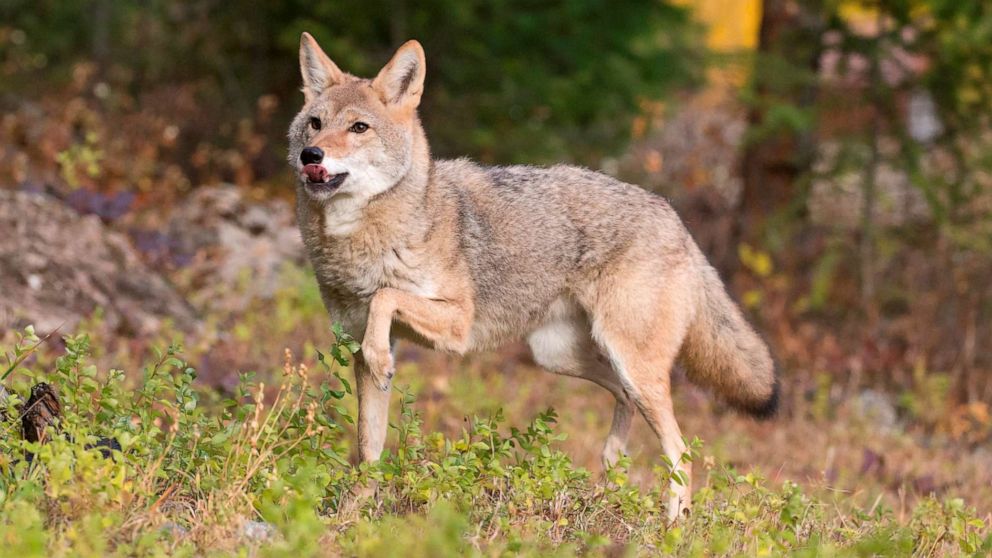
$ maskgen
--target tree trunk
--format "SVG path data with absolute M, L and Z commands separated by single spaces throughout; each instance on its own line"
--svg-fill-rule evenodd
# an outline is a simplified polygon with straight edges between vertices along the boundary
M 751 140 L 746 144 L 742 158 L 743 186 L 740 199 L 736 241 L 760 245 L 765 243 L 767 218 L 780 213 L 794 203 L 796 179 L 808 168 L 811 150 L 810 130 L 799 130 L 773 125 L 769 121 L 769 113 L 777 104 L 803 108 L 810 106 L 815 100 L 815 81 L 820 53 L 820 34 L 823 26 L 821 12 L 816 2 L 805 2 L 793 0 L 766 0 L 763 4 L 756 61 L 753 71 L 755 97 L 748 117 Z
M 110 51 L 111 13 L 110 0 L 96 0 L 93 4 L 92 50 L 93 58 L 96 64 L 98 79 L 103 80 L 107 79 L 107 70 L 110 63 Z

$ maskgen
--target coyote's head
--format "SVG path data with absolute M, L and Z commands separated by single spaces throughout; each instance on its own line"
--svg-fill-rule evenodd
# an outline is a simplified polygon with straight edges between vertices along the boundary
M 300 58 L 305 105 L 292 123 L 289 133 L 290 146 L 289 161 L 297 171 L 300 194 L 319 202 L 346 197 L 361 203 L 393 187 L 414 168 L 425 167 L 429 161 L 427 145 L 416 111 L 420 101 L 425 75 L 425 56 L 421 45 L 415 41 L 406 42 L 374 79 L 362 79 L 341 71 L 326 55 L 310 34 L 302 33 Z

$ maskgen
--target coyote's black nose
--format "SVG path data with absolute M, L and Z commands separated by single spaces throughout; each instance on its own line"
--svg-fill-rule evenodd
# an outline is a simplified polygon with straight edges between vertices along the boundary
M 304 165 L 309 164 L 317 164 L 321 162 L 324 156 L 323 151 L 318 147 L 311 146 L 303 149 L 300 156 L 301 161 Z

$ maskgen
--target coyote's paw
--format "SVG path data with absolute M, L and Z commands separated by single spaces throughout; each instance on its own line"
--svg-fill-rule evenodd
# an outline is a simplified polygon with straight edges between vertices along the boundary
M 361 351 L 368 366 L 375 385 L 383 391 L 388 391 L 391 380 L 395 373 L 395 368 L 393 356 L 388 349 L 379 349 L 369 344 L 363 343 Z

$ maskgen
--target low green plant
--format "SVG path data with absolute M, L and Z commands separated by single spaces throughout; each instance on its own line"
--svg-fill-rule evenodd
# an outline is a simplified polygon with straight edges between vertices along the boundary
M 541 411 L 526 426 L 510 427 L 502 411 L 468 419 L 459 435 L 425 432 L 412 395 L 403 391 L 400 412 L 391 428 L 397 439 L 376 464 L 350 465 L 347 405 L 352 390 L 343 368 L 358 346 L 338 328 L 334 347 L 316 354 L 325 374 L 322 383 L 288 351 L 272 386 L 244 374 L 234 396 L 226 399 L 196 386 L 196 375 L 175 346 L 154 354 L 139 376 L 133 378 L 119 370 L 100 371 L 89 363 L 91 340 L 84 335 L 66 336 L 64 354 L 50 360 L 38 354 L 38 339 L 28 330 L 8 352 L 8 416 L 0 426 L 0 554 L 14 556 L 228 556 L 464 556 L 669 555 L 702 556 L 773 555 L 820 556 L 987 555 L 992 548 L 988 525 L 957 499 L 923 501 L 905 523 L 881 505 L 866 511 L 820 500 L 789 480 L 774 488 L 758 475 L 696 459 L 702 446 L 696 439 L 682 458 L 707 471 L 696 489 L 691 517 L 674 525 L 666 524 L 664 507 L 670 482 L 680 482 L 669 463 L 657 468 L 653 488 L 642 489 L 629 481 L 626 458 L 600 476 L 576 465 L 560 450 L 554 410 Z M 63 414 L 43 445 L 21 439 L 15 405 L 22 403 L 32 383 L 49 382 L 61 396 Z M 96 443 L 113 438 L 121 447 L 108 453 Z

